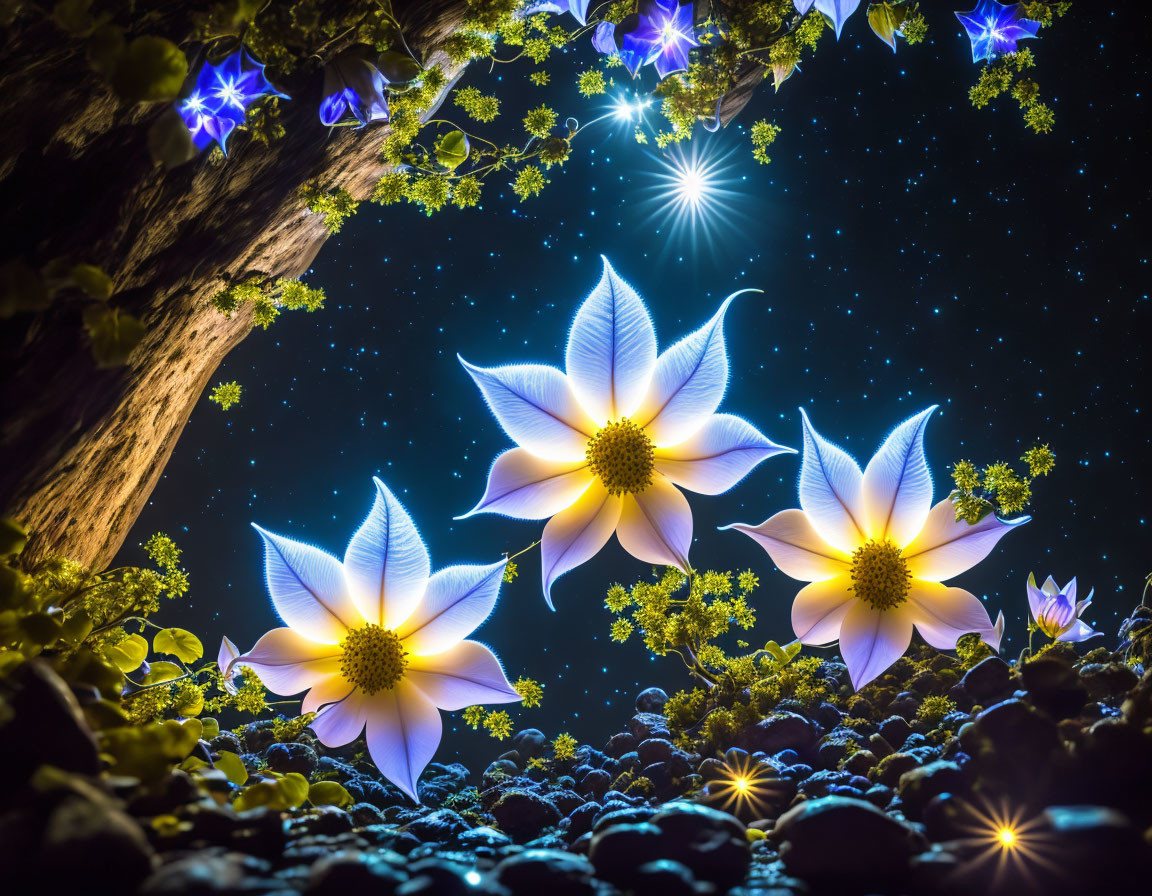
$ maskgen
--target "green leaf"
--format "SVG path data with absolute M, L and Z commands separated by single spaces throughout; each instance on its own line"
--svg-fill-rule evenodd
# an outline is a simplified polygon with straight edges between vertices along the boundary
M 70 276 L 73 283 L 90 297 L 105 302 L 113 293 L 114 288 L 111 278 L 98 267 L 86 264 L 78 264 L 71 269 Z
M 18 622 L 21 635 L 27 640 L 41 647 L 49 647 L 57 642 L 60 638 L 62 625 L 58 618 L 45 612 L 36 612 L 21 617 Z
M 22 525 L 13 519 L 5 517 L 0 519 L 0 557 L 10 557 L 18 555 L 23 551 L 27 540 L 27 535 Z
M 902 4 L 896 5 L 890 2 L 878 2 L 870 4 L 867 14 L 868 22 L 876 36 L 886 43 L 895 51 L 897 50 L 895 36 L 907 15 L 907 7 Z
M 175 107 L 168 107 L 157 118 L 149 128 L 147 136 L 148 149 L 154 161 L 169 171 L 189 161 L 197 156 L 199 151 L 195 145 L 190 131 Z
M 125 674 L 132 672 L 141 666 L 148 653 L 149 645 L 143 637 L 137 634 L 132 634 L 111 647 L 105 648 L 103 652 L 106 658 Z
M 399 85 L 406 84 L 418 78 L 422 71 L 421 66 L 412 57 L 400 52 L 389 50 L 380 54 L 377 63 L 377 67 L 391 85 Z
M 277 784 L 288 807 L 293 809 L 301 807 L 309 797 L 309 784 L 307 778 L 298 773 L 288 773 L 278 780 Z
M 105 368 L 123 365 L 134 347 L 138 344 L 144 333 L 144 327 L 136 318 L 117 309 L 101 306 L 93 306 L 85 310 L 83 319 L 91 340 L 91 349 L 98 366 Z
M 134 39 L 119 56 L 112 73 L 112 87 L 122 99 L 134 102 L 153 102 L 172 101 L 178 97 L 188 73 L 188 63 L 184 52 L 175 44 L 165 38 L 145 35 Z
M 237 797 L 233 804 L 234 809 L 239 812 L 261 807 L 284 808 L 284 798 L 278 786 L 279 782 L 267 781 L 259 781 L 244 788 Z
M 93 628 L 93 621 L 84 611 L 76 611 L 63 622 L 61 633 L 61 637 L 72 645 L 79 645 L 90 634 Z
M 329 805 L 344 808 L 353 804 L 354 800 L 350 793 L 339 783 L 334 781 L 319 781 L 311 785 L 308 792 L 308 801 L 315 806 L 325 806 Z
M 158 653 L 162 653 L 174 655 L 184 663 L 191 663 L 205 655 L 201 641 L 193 634 L 185 630 L 177 628 L 166 628 L 157 633 L 153 641 L 153 650 Z
M 96 24 L 96 19 L 91 12 L 92 0 L 60 0 L 52 8 L 52 19 L 59 28 L 71 36 L 76 37 L 84 37 L 92 31 Z
M 203 736 L 204 740 L 211 740 L 218 736 L 221 732 L 220 726 L 216 719 L 211 717 L 205 717 L 200 719 L 204 729 Z
M 179 666 L 173 663 L 165 661 L 159 661 L 151 664 L 150 671 L 143 677 L 143 684 L 148 685 L 161 683 L 174 680 L 180 677 L 184 674 L 184 670 Z
M 439 137 L 434 146 L 434 150 L 438 163 L 449 170 L 454 170 L 467 159 L 470 151 L 469 143 L 466 135 L 461 130 L 453 130 Z
M 51 295 L 41 274 L 20 259 L 13 259 L 0 265 L 0 318 L 12 317 L 15 313 L 40 311 L 48 307 L 51 301 Z
M 220 751 L 218 757 L 214 762 L 215 767 L 225 774 L 230 782 L 238 786 L 244 785 L 248 779 L 248 772 L 243 762 L 238 755 L 230 751 Z

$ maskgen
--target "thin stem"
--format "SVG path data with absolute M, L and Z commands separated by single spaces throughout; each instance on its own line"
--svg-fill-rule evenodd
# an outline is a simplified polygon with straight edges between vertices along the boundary
M 541 540 L 537 540 L 525 548 L 514 554 L 505 556 L 507 560 L 511 561 L 524 554 L 541 544 Z

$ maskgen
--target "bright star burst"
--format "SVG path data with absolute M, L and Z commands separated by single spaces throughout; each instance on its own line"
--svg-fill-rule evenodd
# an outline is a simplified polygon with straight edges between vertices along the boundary
M 702 148 L 703 140 L 693 141 L 690 153 L 677 147 L 655 157 L 653 171 L 648 175 L 652 185 L 642 191 L 645 206 L 652 206 L 651 218 L 667 227 L 672 240 L 688 235 L 698 242 L 711 242 L 721 229 L 734 227 L 735 219 L 740 217 L 737 208 L 745 194 L 732 188 L 737 180 L 730 158 L 734 150 L 720 151 L 714 141 Z
M 1028 818 L 1021 810 L 1011 811 L 1005 802 L 998 805 L 985 801 L 982 806 L 963 804 L 966 808 L 965 817 L 961 824 L 967 834 L 961 841 L 973 850 L 968 866 L 992 866 L 994 880 L 998 884 L 1006 878 L 1036 881 L 1037 872 L 1058 873 L 1058 866 L 1041 817 Z

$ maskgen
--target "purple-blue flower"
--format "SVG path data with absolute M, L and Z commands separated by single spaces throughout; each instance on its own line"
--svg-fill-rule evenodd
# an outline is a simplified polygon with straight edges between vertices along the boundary
M 569 12 L 582 26 L 587 24 L 587 10 L 590 4 L 590 0 L 543 0 L 530 4 L 526 11 L 526 15 L 546 12 L 559 13 Z
M 197 75 L 194 89 L 188 97 L 177 104 L 177 108 L 191 134 L 195 146 L 202 150 L 215 140 L 225 154 L 227 136 L 244 120 L 247 108 L 257 99 L 264 96 L 274 96 L 289 100 L 287 95 L 276 90 L 264 74 L 264 65 L 257 62 L 247 51 L 242 49 L 230 55 L 217 65 L 205 62 Z
M 1094 630 L 1079 618 L 1091 604 L 1094 588 L 1085 600 L 1077 602 L 1077 585 L 1075 577 L 1060 590 L 1050 575 L 1042 586 L 1037 588 L 1034 575 L 1030 573 L 1027 584 L 1027 593 L 1031 613 L 1038 628 L 1051 639 L 1067 642 L 1080 642 L 1102 634 Z
M 860 0 L 794 0 L 794 5 L 798 13 L 805 15 L 814 5 L 816 9 L 831 21 L 838 40 L 844 23 L 858 8 Z
M 1017 41 L 1036 37 L 1040 26 L 1039 22 L 1024 18 L 1021 4 L 1004 5 L 993 0 L 980 0 L 978 6 L 970 12 L 954 12 L 969 37 L 972 45 L 973 62 L 977 62 L 1017 51 Z
M 375 120 L 389 120 L 389 109 L 386 96 L 387 80 L 377 67 L 354 51 L 345 51 L 325 67 L 323 97 L 319 109 L 320 121 L 327 126 L 336 125 L 349 114 L 363 127 Z
M 617 54 L 634 78 L 643 65 L 654 64 L 658 75 L 661 79 L 674 72 L 688 69 L 689 49 L 699 44 L 694 35 L 693 3 L 680 4 L 675 0 L 641 0 L 638 13 L 626 18 L 618 25 L 603 23 L 597 26 L 593 36 L 593 46 L 604 55 Z

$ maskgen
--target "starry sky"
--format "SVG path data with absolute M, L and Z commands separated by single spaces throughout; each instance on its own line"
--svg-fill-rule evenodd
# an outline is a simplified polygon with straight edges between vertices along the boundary
M 1149 564 L 1148 394 L 1144 369 L 1149 329 L 1147 225 L 1146 57 L 1133 42 L 1150 26 L 1144 4 L 1082 5 L 1038 42 L 1037 80 L 1058 117 L 1047 137 L 1026 132 L 1011 101 L 974 111 L 965 97 L 978 72 L 957 22 L 942 10 L 930 11 L 931 41 L 891 54 L 858 15 L 776 94 L 762 90 L 734 125 L 716 134 L 701 133 L 686 151 L 712 166 L 716 200 L 694 224 L 669 210 L 661 158 L 614 118 L 587 126 L 541 196 L 521 203 L 497 177 L 489 180 L 482 208 L 423 217 L 414 207 L 364 205 L 322 252 L 306 280 L 328 292 L 323 312 L 285 314 L 266 332 L 257 330 L 225 360 L 214 381 L 239 380 L 243 402 L 226 413 L 203 398 L 118 562 L 142 562 L 139 542 L 161 529 L 180 543 L 194 588 L 185 600 L 164 608 L 162 622 L 197 630 L 212 651 L 226 633 L 244 649 L 277 622 L 264 586 L 261 544 L 249 521 L 340 555 L 372 503 L 375 474 L 405 502 L 429 546 L 434 570 L 452 564 L 490 562 L 536 541 L 543 524 L 485 515 L 454 522 L 479 499 L 492 458 L 511 445 L 455 356 L 482 365 L 539 362 L 561 366 L 570 319 L 599 278 L 601 252 L 648 302 L 662 349 L 702 324 L 730 291 L 756 286 L 729 309 L 726 332 L 732 379 L 720 410 L 744 416 L 777 442 L 800 448 L 800 405 L 820 431 L 865 462 L 892 426 L 930 404 L 940 404 L 925 441 L 939 498 L 949 490 L 947 466 L 957 458 L 1014 460 L 1035 442 L 1048 442 L 1059 457 L 1054 474 L 1036 483 L 1031 523 L 1009 534 L 987 560 L 955 580 L 1008 617 L 1006 653 L 1024 646 L 1027 572 L 1096 588 L 1089 620 L 1113 638 L 1123 613 L 1137 603 Z M 671 691 L 690 684 L 676 658 L 652 659 L 637 641 L 614 645 L 602 599 L 607 584 L 635 582 L 649 571 L 614 542 L 555 586 L 556 613 L 541 598 L 538 550 L 519 558 L 521 572 L 476 637 L 494 647 L 512 678 L 527 674 L 546 685 L 542 708 L 514 710 L 514 724 L 599 744 L 624 725 L 637 691 L 654 684 Z M 771 457 L 723 497 L 689 496 L 696 524 L 692 560 L 697 568 L 752 569 L 760 576 L 752 643 L 790 640 L 789 607 L 797 588 L 749 538 L 715 528 L 733 521 L 757 523 L 796 502 L 798 456 Z M 500 92 L 505 129 L 543 100 L 586 123 L 609 110 L 606 98 L 582 99 L 574 75 L 592 63 L 592 49 L 583 46 L 558 60 L 546 96 L 515 65 L 469 74 L 464 82 Z M 480 769 L 503 748 L 448 716 L 439 760 L 462 759 Z M 768 167 L 752 161 L 746 128 L 761 117 L 783 127 Z M 651 90 L 651 70 L 634 87 Z

